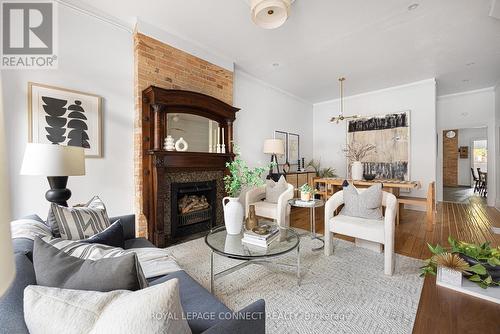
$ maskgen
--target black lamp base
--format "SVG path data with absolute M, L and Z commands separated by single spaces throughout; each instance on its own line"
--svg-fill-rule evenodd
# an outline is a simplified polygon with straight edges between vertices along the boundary
M 271 164 L 268 176 L 267 175 L 266 179 L 271 179 L 277 182 L 281 176 L 280 170 L 279 168 L 278 159 L 276 154 L 272 154 L 271 157 Z M 274 165 L 276 166 L 276 173 L 273 172 Z
M 68 180 L 68 176 L 52 176 L 47 178 L 51 189 L 46 192 L 45 196 L 48 201 L 63 206 L 68 207 L 67 201 L 71 196 L 71 191 L 66 188 Z

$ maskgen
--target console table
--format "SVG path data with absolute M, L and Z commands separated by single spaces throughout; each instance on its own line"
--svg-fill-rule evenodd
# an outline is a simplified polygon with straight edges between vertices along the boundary
M 442 333 L 468 333 L 495 334 L 499 332 L 500 324 L 500 305 L 484 300 L 448 289 L 444 287 L 436 286 L 435 277 L 429 276 L 425 278 L 413 330 L 413 334 Z

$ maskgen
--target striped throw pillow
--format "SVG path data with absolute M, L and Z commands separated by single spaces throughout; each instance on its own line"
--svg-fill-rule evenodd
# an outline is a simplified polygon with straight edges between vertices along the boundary
M 55 221 L 56 221 L 61 238 L 68 240 L 79 240 L 88 238 L 96 234 L 101 232 L 111 225 L 104 204 L 98 197 L 94 197 L 91 201 L 84 206 L 80 207 L 75 207 L 69 208 L 52 203 L 51 210 Z

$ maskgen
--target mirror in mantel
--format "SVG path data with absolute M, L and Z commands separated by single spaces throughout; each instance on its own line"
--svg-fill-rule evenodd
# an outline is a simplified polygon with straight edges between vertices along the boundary
M 215 153 L 217 149 L 217 143 L 223 144 L 225 140 L 224 135 L 224 131 L 219 127 L 219 123 L 201 116 L 183 113 L 169 113 L 167 116 L 167 134 L 173 137 L 175 141 L 182 137 L 188 144 L 187 152 L 200 152 Z

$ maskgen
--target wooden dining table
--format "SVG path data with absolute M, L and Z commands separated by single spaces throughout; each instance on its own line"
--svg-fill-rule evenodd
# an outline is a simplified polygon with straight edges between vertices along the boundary
M 362 180 L 353 180 L 341 178 L 314 178 L 314 188 L 319 189 L 316 193 L 324 199 L 327 199 L 337 191 L 341 189 L 344 181 L 359 187 L 368 187 L 377 184 L 382 184 L 383 189 L 398 197 L 400 196 L 400 190 L 405 189 L 409 190 L 421 188 L 421 183 L 418 181 L 405 181 L 385 179 L 375 179 L 370 181 Z

